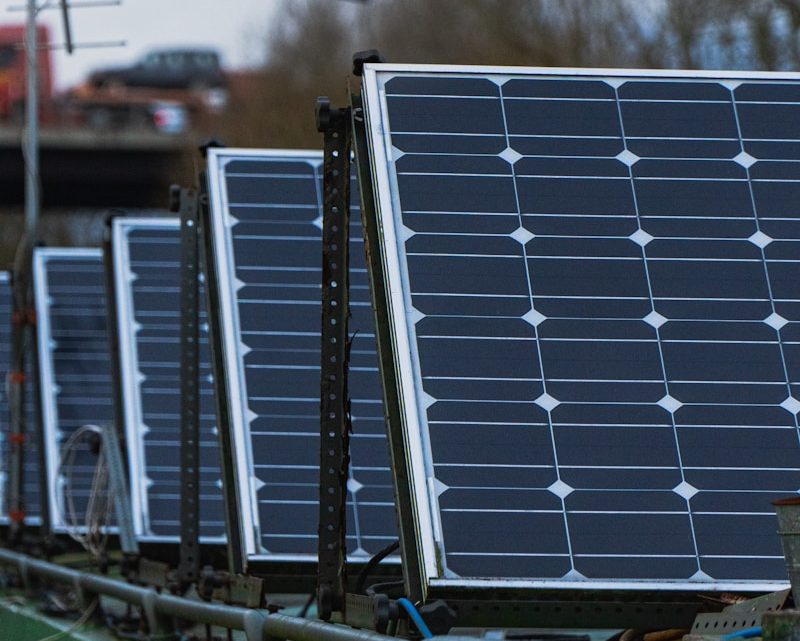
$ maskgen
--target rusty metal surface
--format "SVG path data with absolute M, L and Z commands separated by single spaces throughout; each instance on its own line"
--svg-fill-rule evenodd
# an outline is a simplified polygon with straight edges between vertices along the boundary
M 785 605 L 791 591 L 787 589 L 729 605 L 720 612 L 698 614 L 689 634 L 697 636 L 718 636 L 745 629 L 760 626 L 762 622 L 762 618 L 765 614 L 782 609 Z

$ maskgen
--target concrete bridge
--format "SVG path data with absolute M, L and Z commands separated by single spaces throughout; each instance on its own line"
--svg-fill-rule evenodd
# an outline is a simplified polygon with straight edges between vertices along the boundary
M 115 132 L 75 129 L 53 129 L 43 128 L 40 137 L 40 151 L 41 183 L 44 209 L 70 207 L 105 208 L 111 207 L 166 208 L 168 188 L 171 183 L 191 181 L 193 176 L 193 159 L 197 157 L 196 146 L 190 138 L 169 136 L 143 130 Z M 13 208 L 23 203 L 24 185 L 24 167 L 22 151 L 22 131 L 17 128 L 0 128 L 0 209 Z

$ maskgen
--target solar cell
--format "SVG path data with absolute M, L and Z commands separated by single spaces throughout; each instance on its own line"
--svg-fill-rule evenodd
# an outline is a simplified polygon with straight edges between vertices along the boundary
M 7 388 L 5 384 L 6 376 L 11 368 L 11 340 L 13 301 L 9 272 L 0 272 L 0 376 L 3 382 L 0 392 L 0 470 L 0 506 L 0 524 L 8 524 L 7 486 L 8 478 L 8 452 L 7 439 L 10 429 L 11 416 Z M 27 438 L 25 443 L 24 460 L 23 495 L 26 514 L 26 523 L 37 526 L 41 521 L 39 503 L 39 489 L 38 438 L 33 385 L 27 385 L 26 389 L 25 410 L 26 430 Z
M 34 253 L 35 300 L 38 326 L 39 370 L 48 482 L 47 492 L 53 531 L 66 532 L 71 500 L 78 523 L 83 524 L 97 460 L 85 444 L 78 449 L 71 476 L 73 490 L 68 496 L 65 490 L 67 478 L 59 469 L 62 446 L 76 430 L 87 424 L 101 425 L 113 422 L 113 402 L 106 318 L 105 281 L 101 250 L 81 248 L 37 248 Z
M 233 440 L 244 554 L 251 561 L 294 560 L 315 561 L 317 549 L 319 474 L 319 421 L 321 278 L 321 153 L 260 150 L 213 149 L 209 150 L 210 234 L 216 272 L 208 283 L 217 290 L 222 331 L 220 351 L 226 374 L 229 421 Z M 396 539 L 396 523 L 374 343 L 374 333 L 361 247 L 352 251 L 352 296 L 354 341 L 351 362 L 351 384 L 354 433 L 351 442 L 352 464 L 348 488 L 347 541 L 351 560 L 363 560 Z M 353 220 L 353 238 L 360 241 L 360 231 Z
M 416 516 L 405 537 L 421 560 L 425 585 L 594 588 L 772 589 L 787 582 L 771 499 L 799 492 L 800 326 L 800 75 L 786 75 L 368 65 L 363 79 L 381 248 L 375 248 L 384 278 L 397 383 L 391 393 L 403 401 L 400 429 L 410 472 L 409 492 Z
M 180 342 L 181 320 L 180 295 L 180 265 L 181 257 L 180 224 L 177 218 L 114 218 L 112 232 L 112 243 L 121 365 L 121 378 L 135 533 L 140 540 L 178 542 L 180 537 L 180 379 L 181 365 Z M 200 381 L 201 406 L 200 423 L 201 480 L 200 485 L 200 537 L 204 543 L 225 542 L 225 528 L 219 454 L 205 307 L 201 302 Z

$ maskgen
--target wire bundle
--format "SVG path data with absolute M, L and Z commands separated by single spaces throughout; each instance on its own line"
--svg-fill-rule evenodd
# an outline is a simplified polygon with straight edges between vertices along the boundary
M 94 425 L 84 425 L 71 434 L 62 447 L 61 456 L 57 473 L 59 479 L 63 479 L 63 492 L 60 497 L 59 508 L 69 536 L 95 557 L 100 557 L 105 551 L 108 539 L 108 529 L 114 502 L 113 492 L 109 486 L 108 468 L 104 448 L 100 446 L 83 521 L 82 523 L 75 504 L 74 477 L 75 464 L 79 454 L 90 445 L 92 439 L 102 439 L 102 430 Z

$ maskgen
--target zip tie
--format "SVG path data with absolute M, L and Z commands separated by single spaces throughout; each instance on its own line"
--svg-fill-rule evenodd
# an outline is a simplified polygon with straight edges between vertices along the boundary
M 9 382 L 17 384 L 21 384 L 25 382 L 27 378 L 25 372 L 15 371 L 10 371 L 8 374 L 8 378 Z
M 13 522 L 20 523 L 24 521 L 25 517 L 25 512 L 20 510 L 18 511 L 9 511 L 8 515 L 9 519 Z
M 10 433 L 7 438 L 9 443 L 20 445 L 22 445 L 26 442 L 27 436 L 23 433 Z

